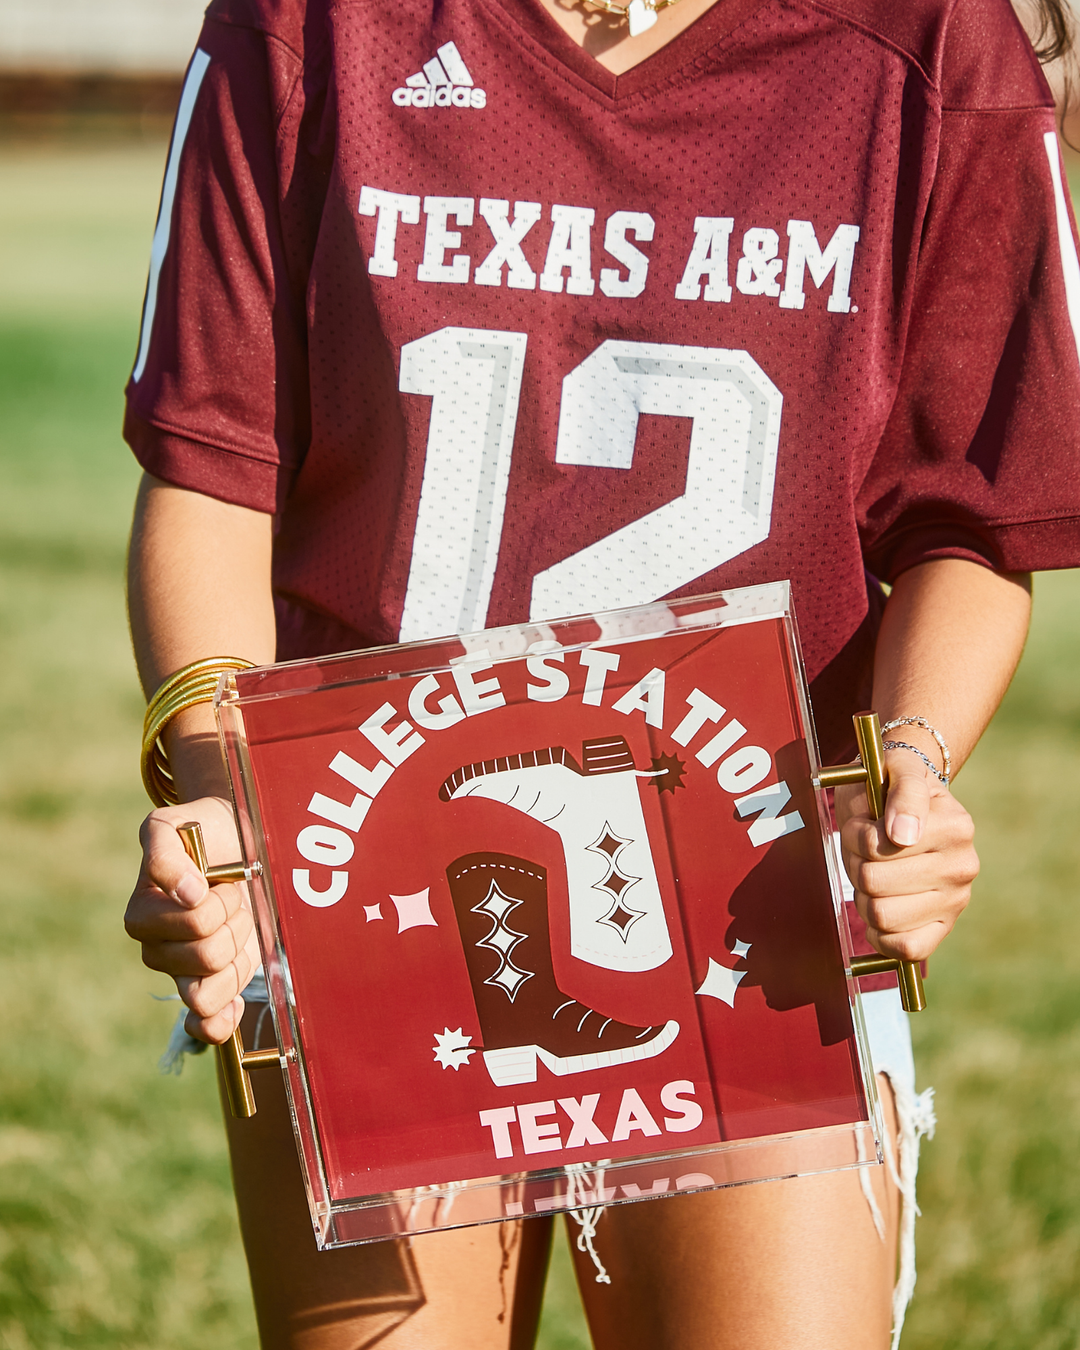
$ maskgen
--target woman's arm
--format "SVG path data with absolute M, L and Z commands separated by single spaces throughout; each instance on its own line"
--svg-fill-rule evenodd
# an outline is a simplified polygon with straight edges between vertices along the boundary
M 124 920 L 130 936 L 141 942 L 145 964 L 175 977 L 182 999 L 192 1010 L 186 1023 L 190 1034 L 215 1042 L 226 1040 L 244 1012 L 239 994 L 260 962 L 256 937 L 240 888 L 230 883 L 209 888 L 182 848 L 175 826 L 192 819 L 202 822 L 211 863 L 236 858 L 239 848 L 212 707 L 205 703 L 180 714 L 165 731 L 165 743 L 182 804 L 153 811 L 142 825 L 143 865 Z M 136 661 L 148 697 L 164 678 L 192 661 L 218 655 L 239 656 L 261 665 L 275 660 L 275 628 L 270 579 L 272 517 L 179 488 L 145 475 L 137 498 L 129 559 L 129 610 Z
M 1031 584 L 1028 574 L 1002 574 L 963 560 L 939 560 L 917 566 L 899 576 L 887 603 L 875 658 L 874 705 L 884 723 L 897 717 L 920 715 L 940 730 L 950 748 L 954 776 L 970 754 L 1005 693 L 1022 652 L 1030 616 Z M 967 903 L 979 863 L 972 844 L 974 827 L 966 810 L 909 750 L 891 750 L 885 755 L 890 784 L 884 819 L 872 822 L 861 789 L 837 791 L 836 803 L 845 863 L 871 943 L 885 955 L 916 961 L 928 957 L 951 928 Z M 915 744 L 938 766 L 942 755 L 932 736 L 917 726 L 903 726 L 885 737 Z
M 168 484 L 144 473 L 137 495 L 128 563 L 128 607 L 135 657 L 147 699 L 167 677 L 190 662 L 212 656 L 240 656 L 262 665 L 275 660 L 275 626 L 270 577 L 272 517 Z M 174 718 L 165 736 L 171 767 L 185 797 L 228 793 L 212 708 L 202 704 Z

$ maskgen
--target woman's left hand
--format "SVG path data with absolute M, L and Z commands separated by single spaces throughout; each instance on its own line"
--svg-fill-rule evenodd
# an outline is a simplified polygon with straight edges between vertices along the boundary
M 896 749 L 885 752 L 889 786 L 884 817 L 872 821 L 863 788 L 837 789 L 835 805 L 844 865 L 854 888 L 857 910 L 866 923 L 869 942 L 883 955 L 916 962 L 928 957 L 952 928 L 969 901 L 973 882 L 979 871 L 979 860 L 973 845 L 974 825 L 968 812 L 910 751 Z

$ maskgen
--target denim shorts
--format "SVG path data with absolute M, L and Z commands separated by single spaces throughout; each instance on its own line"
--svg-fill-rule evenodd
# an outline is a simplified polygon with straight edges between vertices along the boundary
M 933 1103 L 933 1087 L 917 1092 L 909 1017 L 902 1008 L 897 987 L 861 994 L 862 1008 L 874 1070 L 887 1076 L 893 1091 L 899 1127 L 897 1150 L 885 1139 L 885 1162 L 901 1195 L 898 1274 L 893 1299 L 892 1350 L 896 1350 L 916 1280 L 915 1257 L 916 1181 L 921 1139 L 933 1136 L 936 1121 Z M 860 1178 L 880 1236 L 884 1239 L 884 1227 L 866 1168 L 861 1170 Z M 854 903 L 854 892 L 841 864 L 838 837 L 833 836 L 845 900 Z

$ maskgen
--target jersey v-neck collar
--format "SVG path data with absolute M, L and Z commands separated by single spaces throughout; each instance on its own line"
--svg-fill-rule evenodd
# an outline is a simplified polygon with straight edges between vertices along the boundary
M 671 78 L 730 34 L 750 15 L 767 4 L 769 0 L 718 0 L 701 16 L 658 51 L 622 74 L 615 75 L 586 52 L 552 19 L 539 0 L 485 0 L 498 9 L 530 39 L 544 49 L 551 58 L 613 102 L 633 97 Z

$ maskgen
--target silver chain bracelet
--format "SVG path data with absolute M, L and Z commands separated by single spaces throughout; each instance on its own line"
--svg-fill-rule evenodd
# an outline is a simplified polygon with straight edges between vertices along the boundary
M 947 787 L 950 781 L 949 776 L 939 771 L 927 755 L 917 747 L 909 743 L 897 740 L 883 740 L 883 749 L 903 749 L 911 752 L 917 756 L 940 782 Z

